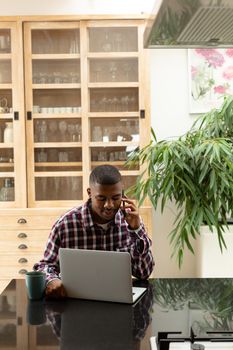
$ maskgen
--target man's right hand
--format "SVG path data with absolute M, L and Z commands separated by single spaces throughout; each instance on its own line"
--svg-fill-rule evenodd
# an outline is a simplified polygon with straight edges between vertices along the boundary
M 53 299 L 63 298 L 67 296 L 66 290 L 65 289 L 60 279 L 55 279 L 53 280 L 47 284 L 45 291 L 45 296 L 48 298 L 55 298 Z

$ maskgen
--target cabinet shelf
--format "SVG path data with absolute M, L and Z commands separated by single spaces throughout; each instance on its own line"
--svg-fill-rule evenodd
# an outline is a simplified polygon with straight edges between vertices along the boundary
M 60 167 L 65 167 L 78 166 L 82 166 L 82 162 L 35 162 L 35 166 L 38 167 L 55 167 L 53 166 Z
M 50 121 L 50 119 L 54 119 L 75 118 L 73 119 L 81 118 L 80 112 L 78 113 L 58 113 L 60 114 L 52 113 L 44 113 L 46 114 L 40 113 L 33 113 L 33 117 L 37 119 L 44 119 L 48 118 Z
M 111 118 L 118 117 L 116 118 L 123 117 L 121 118 L 139 117 L 139 113 L 138 111 L 136 112 L 89 112 L 88 115 L 91 118 Z
M 16 311 L 13 312 L 9 311 L 1 311 L 0 316 L 0 326 L 3 322 L 5 323 L 9 322 L 10 323 L 16 323 L 15 318 Z
M 13 117 L 12 113 L 1 113 L 0 115 L 0 119 L 13 119 Z
M 44 349 L 49 350 L 56 350 L 59 348 L 57 346 L 47 345 L 40 345 L 42 346 L 37 345 L 36 350 L 46 350 Z
M 37 177 L 66 177 L 81 176 L 83 175 L 83 172 L 81 171 L 72 171 L 66 172 L 68 171 L 45 172 L 34 171 L 34 176 Z
M 44 143 L 40 142 L 42 143 L 34 143 L 34 148 L 75 148 L 82 147 L 82 143 L 80 142 L 42 142 Z
M 76 59 L 80 59 L 80 54 L 33 54 L 31 55 L 32 59 L 47 60 L 65 60 Z
M 9 61 L 12 57 L 12 54 L 10 53 L 0 53 L 0 59 L 5 59 L 3 60 L 9 59 Z
M 87 56 L 89 58 L 104 58 L 102 59 L 111 58 L 128 58 L 137 57 L 139 56 L 138 52 L 115 52 L 111 51 L 113 52 L 106 52 L 92 53 L 88 53 Z
M 13 143 L 0 143 L 0 148 L 13 148 L 14 147 Z
M 1 83 L 0 85 L 0 89 L 12 89 L 12 83 Z
M 56 84 L 50 83 L 52 84 L 32 84 L 32 88 L 35 89 L 67 89 L 79 89 L 81 88 L 81 84 L 79 83 L 72 83 Z
M 124 141 L 122 142 L 91 142 L 89 143 L 90 147 L 125 147 L 130 146 L 135 147 L 139 146 L 139 144 L 138 142 Z
M 110 161 L 109 163 L 114 166 L 124 166 L 125 162 L 126 161 Z M 106 164 L 106 160 L 105 162 L 103 161 L 91 161 L 92 166 L 97 166 Z
M 104 83 L 100 82 L 102 83 L 89 83 L 88 86 L 90 88 L 132 88 L 139 87 L 139 83 L 137 82 L 102 82 Z
M 0 168 L 5 167 L 12 167 L 13 168 L 14 167 L 14 163 L 12 162 L 8 163 L 10 162 L 3 162 L 5 163 L 0 163 Z

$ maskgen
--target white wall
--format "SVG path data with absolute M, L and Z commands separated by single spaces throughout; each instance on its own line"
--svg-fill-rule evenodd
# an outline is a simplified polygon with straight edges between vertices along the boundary
M 151 49 L 149 53 L 150 60 L 151 84 L 151 123 L 158 139 L 162 139 L 181 135 L 187 131 L 193 123 L 195 116 L 189 115 L 188 73 L 187 50 L 183 49 Z M 169 242 L 168 234 L 172 230 L 172 226 L 175 216 L 176 210 L 175 206 L 171 204 L 170 206 L 165 208 L 163 216 L 158 209 L 153 216 L 153 237 L 155 257 L 156 261 L 155 276 L 160 277 L 195 277 L 195 258 L 190 252 L 185 253 L 183 267 L 179 269 L 175 258 L 170 259 L 172 251 Z
M 159 139 L 182 134 L 189 128 L 193 121 L 188 112 L 188 90 L 187 67 L 187 54 L 186 50 L 160 50 L 150 50 L 151 78 L 151 103 L 152 109 L 151 113 L 152 125 Z M 28 15 L 39 15 L 94 14 L 131 14 L 150 13 L 155 1 L 155 0 L 78 0 L 7 0 L 0 0 L 1 16 Z M 153 222 L 153 238 L 156 264 L 155 275 L 161 277 L 191 277 L 195 275 L 195 258 L 189 254 L 185 257 L 183 267 L 179 270 L 175 259 L 170 259 L 171 251 L 168 241 L 168 234 L 172 227 L 175 209 L 170 206 L 162 215 L 158 211 L 154 213 Z
M 155 0 L 148 0 L 144 1 L 140 0 L 39 0 L 0 0 L 1 16 L 20 15 L 64 15 L 71 14 L 75 15 L 80 14 L 140 14 L 141 12 L 150 13 Z

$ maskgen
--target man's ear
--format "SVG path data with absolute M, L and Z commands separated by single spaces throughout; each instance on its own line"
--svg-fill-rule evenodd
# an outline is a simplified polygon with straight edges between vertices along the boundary
M 89 197 L 90 199 L 91 197 L 91 189 L 89 188 L 87 188 L 87 193 Z

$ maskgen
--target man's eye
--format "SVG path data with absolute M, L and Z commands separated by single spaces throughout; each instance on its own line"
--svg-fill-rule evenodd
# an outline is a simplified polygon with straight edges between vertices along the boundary
M 121 199 L 120 195 L 119 197 L 116 197 L 112 199 L 115 201 L 117 201 Z

